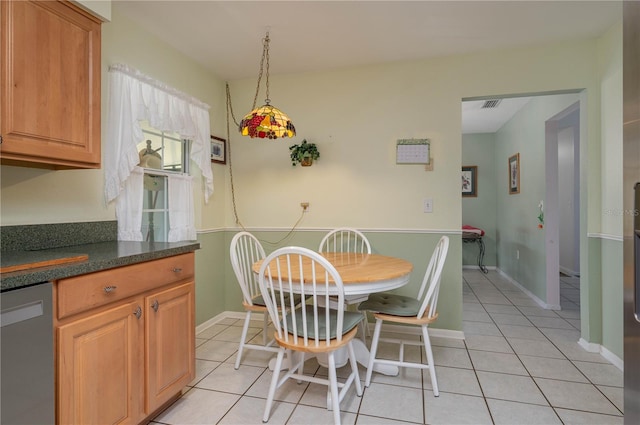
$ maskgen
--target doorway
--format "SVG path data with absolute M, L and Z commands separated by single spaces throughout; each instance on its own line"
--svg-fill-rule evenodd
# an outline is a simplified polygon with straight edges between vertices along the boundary
M 481 161 L 486 152 L 492 158 L 485 165 L 492 164 L 492 170 L 478 167 L 479 183 L 478 198 L 462 199 L 462 221 L 469 221 L 470 213 L 477 221 L 482 214 L 489 221 L 490 233 L 486 239 L 489 244 L 494 240 L 495 264 L 496 271 L 518 286 L 541 306 L 548 309 L 561 309 L 560 271 L 572 278 L 579 278 L 581 229 L 580 198 L 580 159 L 581 113 L 580 103 L 585 101 L 584 93 L 579 91 L 557 93 L 542 93 L 511 97 L 483 97 L 463 99 L 462 108 L 463 127 L 462 166 L 477 165 L 469 161 Z M 509 99 L 530 99 L 500 124 L 493 134 L 473 135 L 465 133 L 471 105 L 465 103 L 501 99 L 506 105 Z M 515 153 L 519 153 L 522 190 L 517 194 L 507 194 L 507 159 Z M 477 208 L 485 196 L 494 196 L 490 203 L 493 209 Z M 470 139 L 486 144 L 480 149 L 470 148 Z M 544 223 L 538 223 L 539 212 L 544 212 Z M 492 174 L 489 185 L 482 180 Z M 470 267 L 463 252 L 464 267 Z M 487 140 L 494 144 L 490 149 Z
M 580 276 L 580 176 L 579 172 L 580 156 L 580 103 L 576 102 L 552 117 L 545 122 L 545 144 L 546 184 L 545 202 L 546 206 L 545 223 L 545 244 L 547 271 L 547 302 L 551 308 L 561 309 L 563 301 L 567 304 L 579 304 L 579 286 L 571 288 L 566 286 Z M 566 290 L 561 297 L 561 276 Z

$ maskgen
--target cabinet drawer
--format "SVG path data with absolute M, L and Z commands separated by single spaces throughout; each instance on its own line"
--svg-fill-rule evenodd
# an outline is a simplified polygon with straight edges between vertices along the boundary
M 58 280 L 57 285 L 57 314 L 59 319 L 119 300 L 168 284 L 194 277 L 194 253 L 189 253 L 119 268 Z

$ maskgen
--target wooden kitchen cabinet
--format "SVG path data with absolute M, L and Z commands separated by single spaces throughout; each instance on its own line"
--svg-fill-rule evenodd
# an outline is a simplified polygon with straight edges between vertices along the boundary
M 101 21 L 68 1 L 4 1 L 0 2 L 0 135 L 2 139 L 0 146 L 0 157 L 2 164 L 31 166 L 49 168 L 99 168 L 101 160 L 100 134 L 101 130 L 100 100 L 101 96 Z
M 189 253 L 61 280 L 55 284 L 55 302 L 57 338 L 57 420 L 59 424 L 99 423 L 104 424 L 137 424 L 150 419 L 159 409 L 179 395 L 181 391 L 195 376 L 195 316 L 194 253 Z
M 153 412 L 169 400 L 195 377 L 195 363 L 194 296 L 193 283 L 189 282 L 183 285 L 158 292 L 146 297 L 146 346 L 151 348 L 146 353 L 146 375 L 145 380 L 148 385 L 146 403 L 146 412 Z
M 142 318 L 138 319 L 134 313 L 140 306 L 136 299 L 114 308 L 59 327 L 58 331 L 59 361 L 58 386 L 59 390 L 58 409 L 58 424 L 136 424 L 143 418 L 143 336 L 144 328 Z

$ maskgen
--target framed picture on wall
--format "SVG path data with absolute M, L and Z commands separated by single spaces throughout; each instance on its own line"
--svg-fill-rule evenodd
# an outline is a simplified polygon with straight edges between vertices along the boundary
M 509 194 L 515 194 L 520 193 L 520 174 L 519 153 L 509 157 L 508 163 L 509 173 Z
M 462 166 L 462 197 L 477 197 L 477 166 Z
M 211 138 L 211 162 L 226 164 L 226 140 L 212 135 Z

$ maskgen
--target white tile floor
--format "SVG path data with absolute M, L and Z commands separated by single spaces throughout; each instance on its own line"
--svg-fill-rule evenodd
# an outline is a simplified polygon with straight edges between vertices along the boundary
M 623 373 L 598 354 L 586 352 L 576 342 L 579 338 L 579 288 L 576 278 L 562 278 L 562 311 L 555 312 L 543 309 L 493 270 L 486 275 L 474 270 L 464 270 L 463 313 L 465 341 L 433 337 L 433 342 L 440 392 L 440 397 L 433 397 L 428 373 L 409 369 L 394 377 L 375 374 L 372 385 L 358 398 L 352 388 L 342 404 L 342 422 L 348 424 L 623 424 Z M 197 335 L 197 376 L 178 401 L 154 419 L 154 424 L 260 424 L 271 373 L 265 365 L 273 353 L 248 351 L 239 370 L 233 370 L 233 364 L 242 322 L 234 319 L 226 319 Z M 326 410 L 326 387 L 289 381 L 277 394 L 269 424 L 332 424 L 332 414 Z M 305 366 L 308 372 L 326 376 L 326 370 L 312 360 Z M 250 331 L 261 341 L 261 322 L 257 320 Z M 406 356 L 426 357 L 416 350 Z M 361 380 L 365 377 L 365 370 L 361 369 Z

